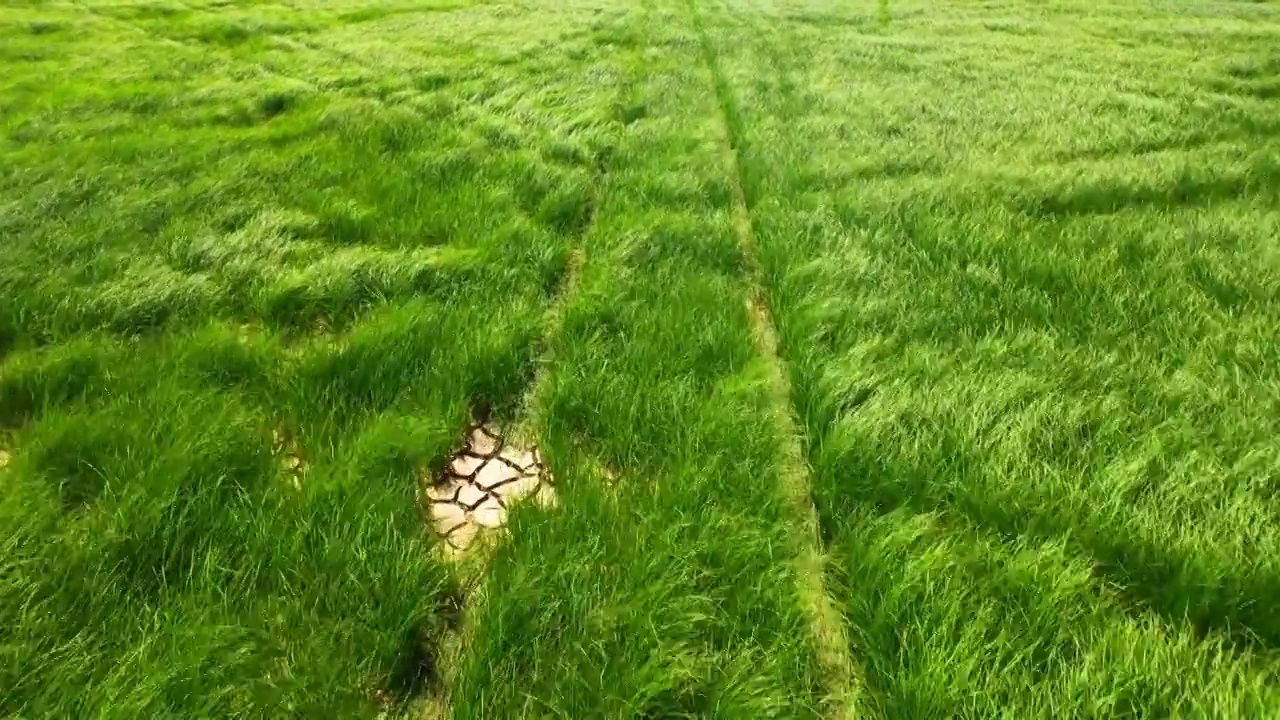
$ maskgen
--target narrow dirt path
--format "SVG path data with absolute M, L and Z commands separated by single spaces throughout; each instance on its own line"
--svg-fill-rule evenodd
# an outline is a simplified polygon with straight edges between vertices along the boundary
M 756 352 L 767 361 L 769 377 L 769 396 L 775 430 L 782 441 L 780 456 L 781 494 L 797 528 L 797 594 L 811 628 L 815 648 L 826 686 L 826 715 L 834 720 L 858 717 L 862 692 L 843 619 L 827 590 L 825 575 L 826 564 L 801 433 L 793 415 L 792 392 L 784 359 L 780 356 L 777 330 L 771 313 L 739 160 L 738 110 L 700 13 L 697 0 L 688 0 L 689 13 L 700 44 L 703 62 L 711 76 L 720 110 L 721 145 L 734 199 L 733 224 L 748 271 L 749 295 L 748 307 Z

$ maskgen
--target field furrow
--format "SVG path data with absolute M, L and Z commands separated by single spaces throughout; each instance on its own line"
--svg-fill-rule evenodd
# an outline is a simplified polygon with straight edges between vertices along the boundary
M 738 155 L 742 132 L 741 112 L 721 68 L 717 52 L 703 23 L 696 0 L 689 0 L 691 20 L 698 33 L 704 61 L 713 82 L 720 113 L 724 167 L 728 170 L 734 202 L 734 225 L 750 282 L 748 303 L 756 352 L 768 365 L 770 406 L 768 416 L 782 441 L 779 463 L 782 494 L 790 515 L 797 544 L 798 600 L 808 619 L 826 693 L 824 716 L 835 719 L 857 717 L 865 711 L 859 707 L 862 690 L 859 672 L 850 656 L 848 637 L 843 620 L 828 591 L 826 559 L 815 510 L 809 470 L 804 455 L 804 440 L 795 422 L 792 394 L 787 370 L 779 352 L 777 328 L 771 312 L 750 211 L 748 207 Z

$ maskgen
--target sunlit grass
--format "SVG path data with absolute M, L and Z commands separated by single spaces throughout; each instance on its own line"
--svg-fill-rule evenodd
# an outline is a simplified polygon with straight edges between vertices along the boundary
M 1274 3 L 1000 2 L 717 0 L 231 4 L 91 1 L 0 7 L 0 615 L 0 715 L 23 717 L 380 717 L 444 708 L 455 717 L 820 717 L 835 683 L 865 690 L 857 710 L 866 717 L 1272 717 L 1280 706 L 1280 551 L 1274 487 L 1280 460 L 1280 289 L 1275 238 L 1280 235 L 1280 18 Z M 418 507 L 417 484 L 450 454 L 476 408 L 531 426 L 557 480 L 558 508 L 520 507 L 479 575 L 440 560 Z M 830 556 L 827 586 L 845 621 L 857 678 L 826 678 L 802 598 L 803 557 Z M 825 546 L 808 548 L 787 499 L 784 443 L 774 419 L 791 411 L 800 423 Z M 761 280 L 795 397 L 778 403 L 775 361 L 755 344 L 747 300 Z M 741 197 L 760 257 L 743 248 Z
M 732 91 L 748 193 L 802 415 L 809 428 L 816 496 L 833 549 L 847 568 L 844 601 L 871 692 L 887 717 L 1268 716 L 1277 707 L 1277 620 L 1270 608 L 1280 586 L 1274 493 L 1280 357 L 1269 339 L 1280 324 L 1280 285 L 1275 280 L 1280 110 L 1259 80 L 1274 63 L 1280 20 L 1268 4 L 1196 3 L 1167 8 L 1138 4 L 870 3 L 838 10 L 798 1 L 779 3 L 699 3 Z

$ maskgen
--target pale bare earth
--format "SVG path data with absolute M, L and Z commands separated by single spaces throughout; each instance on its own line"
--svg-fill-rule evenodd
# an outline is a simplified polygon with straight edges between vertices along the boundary
M 554 506 L 555 493 L 551 477 L 536 446 L 521 447 L 505 438 L 499 428 L 478 423 L 469 428 L 463 447 L 451 456 L 444 470 L 424 491 L 424 498 L 434 531 L 444 540 L 452 554 L 459 554 L 467 550 L 482 532 L 500 530 L 506 523 L 509 509 L 513 504 L 530 497 L 544 506 Z

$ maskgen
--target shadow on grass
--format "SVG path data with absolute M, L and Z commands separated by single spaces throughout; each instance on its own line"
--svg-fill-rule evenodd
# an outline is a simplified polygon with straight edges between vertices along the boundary
M 1067 541 L 1094 560 L 1094 568 L 1124 595 L 1175 624 L 1189 623 L 1201 637 L 1216 634 L 1241 651 L 1280 649 L 1280 617 L 1275 614 L 1267 598 L 1280 597 L 1280 577 L 1258 570 L 1238 570 L 1234 568 L 1203 568 L 1196 572 L 1197 558 L 1137 538 L 1124 527 L 1109 526 L 1090 517 L 1065 514 L 1043 504 L 1038 498 L 1021 497 L 1014 487 L 1008 496 L 986 498 L 956 490 L 956 478 L 981 472 L 982 458 L 963 441 L 943 431 L 942 456 L 927 467 L 893 462 L 869 448 L 848 453 L 835 460 L 827 460 L 823 469 L 829 478 L 858 478 L 843 485 L 843 494 L 829 498 L 829 513 L 844 516 L 868 505 L 883 515 L 904 507 L 916 513 L 953 513 L 1006 539 L 1023 538 L 1036 541 Z
M 1248 167 L 1219 175 L 1207 176 L 1197 170 L 1187 170 L 1175 179 L 1163 182 L 1137 181 L 1099 181 L 1053 193 L 1024 195 L 1015 200 L 1015 207 L 1029 215 L 1042 218 L 1057 219 L 1069 216 L 1110 214 L 1132 209 L 1195 207 L 1212 205 L 1219 202 L 1248 198 L 1262 192 L 1274 192 L 1280 185 L 1280 163 L 1269 157 L 1252 162 Z

